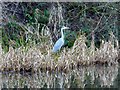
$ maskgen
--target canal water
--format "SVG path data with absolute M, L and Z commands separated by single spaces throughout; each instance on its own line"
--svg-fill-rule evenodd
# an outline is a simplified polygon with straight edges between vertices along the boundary
M 8 72 L 4 73 L 0 73 L 0 86 L 1 90 L 3 88 L 99 88 L 119 88 L 120 90 L 120 65 L 118 66 L 112 66 L 108 67 L 100 66 L 82 67 L 78 68 L 80 69 L 72 70 L 66 73 L 60 72 L 51 72 L 53 73 L 45 72 L 41 72 L 32 74 L 28 73 L 21 74 L 19 73 L 14 73 Z

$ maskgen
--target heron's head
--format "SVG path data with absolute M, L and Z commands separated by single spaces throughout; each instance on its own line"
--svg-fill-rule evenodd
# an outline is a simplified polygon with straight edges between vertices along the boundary
M 60 29 L 69 29 L 69 27 L 64 26 Z
M 63 39 L 64 37 L 63 30 L 68 29 L 70 28 L 68 27 L 63 26 L 61 29 L 61 34 Z

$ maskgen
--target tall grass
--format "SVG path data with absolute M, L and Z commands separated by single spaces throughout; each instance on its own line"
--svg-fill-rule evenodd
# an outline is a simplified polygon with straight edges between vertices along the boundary
M 62 71 L 66 72 L 70 70 L 70 69 L 77 68 L 84 65 L 86 66 L 97 65 L 95 64 L 102 65 L 108 65 L 108 66 L 112 65 L 116 65 L 119 63 L 117 62 L 118 52 L 119 48 L 118 50 L 119 44 L 118 46 L 118 41 L 111 32 L 111 37 L 109 41 L 106 41 L 102 40 L 102 42 L 100 46 L 100 48 L 95 48 L 94 43 L 94 41 L 91 42 L 91 46 L 89 47 L 88 48 L 85 42 L 86 42 L 86 38 L 84 35 L 80 35 L 78 39 L 75 42 L 72 48 L 64 48 L 60 51 L 56 53 L 53 53 L 52 50 L 52 46 L 45 44 L 40 46 L 34 45 L 30 48 L 28 49 L 25 47 L 24 46 L 17 49 L 13 49 L 11 46 L 6 54 L 3 54 L 3 56 L 1 60 L 3 60 L 3 62 L 1 64 L 1 71 L 18 71 L 16 72 L 22 71 L 37 72 L 41 70 L 47 71 Z

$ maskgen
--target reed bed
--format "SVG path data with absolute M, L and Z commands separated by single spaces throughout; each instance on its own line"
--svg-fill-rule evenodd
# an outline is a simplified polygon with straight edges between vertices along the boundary
M 118 40 L 116 39 L 115 38 L 113 34 L 111 34 L 111 37 L 109 41 L 102 41 L 102 42 L 99 49 L 95 47 L 94 42 L 94 41 L 91 42 L 91 46 L 89 47 L 88 48 L 85 42 L 86 42 L 86 38 L 84 35 L 80 35 L 78 39 L 75 42 L 72 48 L 64 48 L 60 51 L 56 53 L 53 53 L 52 50 L 52 46 L 51 46 L 47 44 L 36 46 L 38 45 L 34 45 L 28 48 L 24 47 L 21 47 L 17 49 L 13 49 L 11 46 L 6 54 L 0 54 L 2 55 L 0 61 L 0 71 L 6 71 L 25 72 L 32 72 L 47 71 L 51 71 L 49 72 L 56 71 L 62 71 L 68 73 L 71 69 L 78 68 L 81 66 L 85 66 L 102 65 L 108 66 L 113 65 L 118 65 L 118 61 L 117 61 L 119 50 Z

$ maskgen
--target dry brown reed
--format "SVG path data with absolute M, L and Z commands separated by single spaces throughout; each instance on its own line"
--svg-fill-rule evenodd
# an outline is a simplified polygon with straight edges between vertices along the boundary
M 67 72 L 72 69 L 75 68 L 79 68 L 79 66 L 84 66 L 99 65 L 118 65 L 118 63 L 116 59 L 118 56 L 118 50 L 119 45 L 118 44 L 118 39 L 117 41 L 112 33 L 109 41 L 108 42 L 102 40 L 102 42 L 99 49 L 94 47 L 94 41 L 91 42 L 91 46 L 89 47 L 86 46 L 86 38 L 84 35 L 80 35 L 78 39 L 75 42 L 73 47 L 69 49 L 67 48 L 65 48 L 60 51 L 56 53 L 53 53 L 51 49 L 53 47 L 47 44 L 46 44 L 38 46 L 36 45 L 33 46 L 27 50 L 26 47 L 21 47 L 17 49 L 13 49 L 11 46 L 6 54 L 0 54 L 2 55 L 0 61 L 0 70 L 3 71 L 15 71 L 19 72 L 24 71 L 30 72 L 47 71 L 62 71 Z M 44 53 L 43 51 L 44 49 Z

